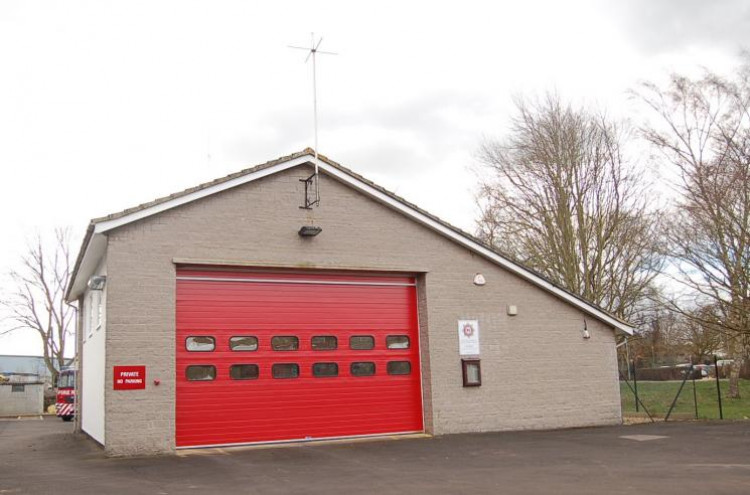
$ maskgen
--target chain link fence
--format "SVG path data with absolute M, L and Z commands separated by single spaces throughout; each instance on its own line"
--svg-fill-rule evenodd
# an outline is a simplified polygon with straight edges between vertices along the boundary
M 621 359 L 619 372 L 623 419 L 627 423 L 658 421 L 731 419 L 735 420 L 750 419 L 750 366 L 746 366 L 740 371 L 739 390 L 739 398 L 728 398 L 729 382 L 728 378 L 731 362 L 714 356 L 712 360 L 699 364 L 687 363 L 659 366 L 645 366 L 637 361 Z

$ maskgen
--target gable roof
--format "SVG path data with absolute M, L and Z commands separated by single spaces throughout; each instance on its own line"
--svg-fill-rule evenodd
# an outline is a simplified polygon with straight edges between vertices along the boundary
M 317 165 L 320 172 L 348 185 L 363 194 L 403 214 L 409 218 L 465 247 L 609 325 L 628 334 L 633 334 L 633 326 L 610 314 L 606 311 L 548 280 L 538 273 L 522 265 L 490 247 L 474 236 L 444 221 L 345 167 L 321 155 L 316 156 L 312 149 L 308 148 L 302 151 L 261 164 L 191 188 L 119 212 L 91 220 L 83 240 L 66 294 L 66 299 L 70 301 L 78 297 L 85 289 L 86 281 L 96 269 L 106 250 L 106 233 L 119 227 L 219 192 L 301 165 Z

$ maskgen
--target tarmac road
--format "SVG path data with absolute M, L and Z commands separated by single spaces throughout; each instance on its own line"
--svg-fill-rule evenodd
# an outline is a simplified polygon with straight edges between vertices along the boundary
M 280 494 L 455 493 L 532 494 L 536 493 L 571 494 L 750 494 L 750 422 L 692 422 L 562 430 L 496 433 L 329 444 L 308 444 L 278 447 L 182 451 L 176 456 L 129 458 L 107 458 L 97 444 L 83 436 L 73 434 L 73 426 L 53 417 L 25 419 L 0 419 L 0 494 Z

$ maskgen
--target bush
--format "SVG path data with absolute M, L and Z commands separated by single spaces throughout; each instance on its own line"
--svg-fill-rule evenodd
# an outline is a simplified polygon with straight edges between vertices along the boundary
M 642 368 L 636 370 L 636 377 L 638 381 L 655 381 L 678 380 L 683 380 L 689 368 L 685 367 L 662 367 L 658 368 Z M 702 375 L 700 369 L 693 368 L 693 375 L 689 378 L 701 379 Z

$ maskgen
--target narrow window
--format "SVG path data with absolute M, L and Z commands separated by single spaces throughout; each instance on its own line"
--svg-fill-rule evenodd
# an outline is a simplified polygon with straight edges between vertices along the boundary
M 410 341 L 408 336 L 402 335 L 389 335 L 386 339 L 386 345 L 388 349 L 408 349 L 410 346 Z
M 338 376 L 338 363 L 314 363 L 312 369 L 312 373 L 314 377 L 333 377 Z
M 370 336 L 351 336 L 350 339 L 350 348 L 353 350 L 370 350 L 374 348 L 374 337 Z
M 99 293 L 96 291 L 91 291 L 89 296 L 88 313 L 88 333 L 87 337 L 91 337 L 96 327 L 96 303 L 95 305 L 96 295 Z
M 102 325 L 103 315 L 102 292 L 101 290 L 96 293 L 94 310 L 95 312 L 95 325 L 96 331 L 100 329 Z
M 258 341 L 257 337 L 253 336 L 232 336 L 229 341 L 230 349 L 233 351 L 256 351 L 258 348 Z
M 480 359 L 462 359 L 463 386 L 468 387 L 481 386 L 481 378 Z
M 284 351 L 299 350 L 299 341 L 298 337 L 294 336 L 277 336 L 272 338 L 271 344 L 273 350 L 278 351 Z
M 352 376 L 371 376 L 375 375 L 376 367 L 374 362 L 353 362 L 350 366 L 350 371 Z
M 13 384 L 11 388 L 11 392 L 24 392 L 25 390 L 25 385 L 23 384 Z
M 216 370 L 215 366 L 211 365 L 192 365 L 187 367 L 186 372 L 186 376 L 187 380 L 192 381 L 210 381 L 215 379 L 216 375 Z
M 234 380 L 246 380 L 257 379 L 259 376 L 259 369 L 258 365 L 254 364 L 238 364 L 230 366 L 230 378 Z
M 411 371 L 411 367 L 410 362 L 406 361 L 391 361 L 387 363 L 387 373 L 390 375 L 408 375 Z
M 314 336 L 311 340 L 311 345 L 312 349 L 320 351 L 325 350 L 333 350 L 337 349 L 337 338 L 334 336 Z
M 299 368 L 298 364 L 292 363 L 278 363 L 272 365 L 272 374 L 273 378 L 283 379 L 290 378 L 299 378 Z
M 215 350 L 215 338 L 208 336 L 191 336 L 186 338 L 186 350 L 193 352 L 207 352 Z

